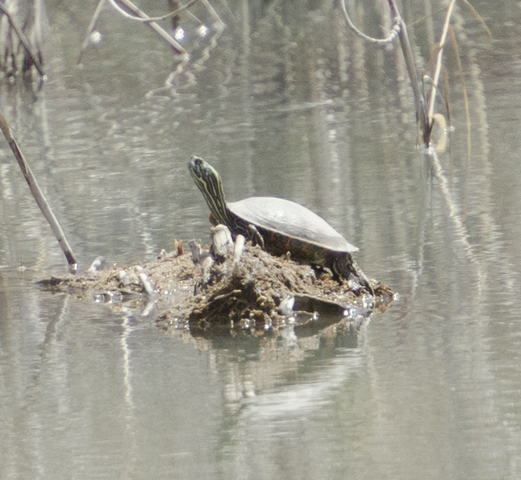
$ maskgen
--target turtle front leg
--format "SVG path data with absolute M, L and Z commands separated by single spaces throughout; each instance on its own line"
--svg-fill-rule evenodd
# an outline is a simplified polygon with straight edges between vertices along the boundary
M 264 239 L 256 227 L 252 224 L 248 224 L 248 229 L 249 237 L 252 241 L 254 245 L 258 245 L 264 250 L 265 250 L 265 246 Z

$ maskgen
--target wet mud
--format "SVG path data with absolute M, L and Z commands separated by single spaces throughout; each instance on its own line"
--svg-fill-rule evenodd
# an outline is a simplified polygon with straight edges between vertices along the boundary
M 65 292 L 80 297 L 89 297 L 97 302 L 109 305 L 112 309 L 125 308 L 139 309 L 143 315 L 154 315 L 158 326 L 167 330 L 189 327 L 191 331 L 202 333 L 217 327 L 254 332 L 264 332 L 268 329 L 292 323 L 298 328 L 316 330 L 326 326 L 321 323 L 325 317 L 329 322 L 359 322 L 375 311 L 384 312 L 395 298 L 391 288 L 371 279 L 372 293 L 359 286 L 354 287 L 347 282 L 334 280 L 329 271 L 298 263 L 287 256 L 276 257 L 247 242 L 239 261 L 234 263 L 232 254 L 208 267 L 195 262 L 193 255 L 179 248 L 176 252 L 162 252 L 157 259 L 141 265 L 125 266 L 115 264 L 87 274 L 55 278 L 40 282 L 40 287 L 57 292 Z M 207 255 L 207 249 L 203 249 L 203 256 Z

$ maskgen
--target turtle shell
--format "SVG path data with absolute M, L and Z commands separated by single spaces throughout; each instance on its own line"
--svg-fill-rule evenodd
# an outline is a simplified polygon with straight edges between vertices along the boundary
M 294 202 L 274 197 L 252 197 L 236 202 L 228 203 L 227 206 L 231 213 L 246 222 L 271 233 L 277 233 L 289 239 L 296 239 L 327 251 L 354 253 L 360 250 L 345 240 L 345 238 L 319 216 L 308 209 Z

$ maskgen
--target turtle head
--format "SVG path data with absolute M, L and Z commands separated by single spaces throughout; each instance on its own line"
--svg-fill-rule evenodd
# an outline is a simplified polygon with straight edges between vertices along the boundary
M 189 171 L 195 183 L 201 191 L 215 220 L 219 223 L 227 224 L 227 212 L 224 192 L 220 175 L 212 166 L 202 159 L 194 156 L 188 164 Z

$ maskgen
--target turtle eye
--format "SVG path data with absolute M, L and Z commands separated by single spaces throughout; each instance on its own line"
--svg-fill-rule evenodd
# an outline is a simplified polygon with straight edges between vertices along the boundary
M 194 164 L 199 167 L 202 166 L 202 162 L 203 162 L 201 158 L 195 157 L 194 158 Z

